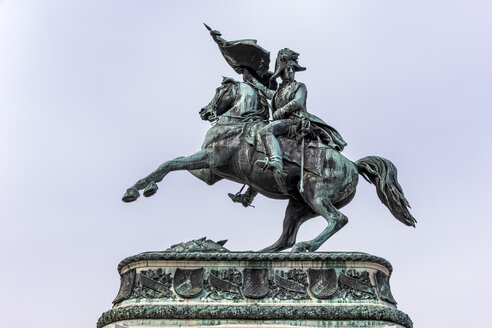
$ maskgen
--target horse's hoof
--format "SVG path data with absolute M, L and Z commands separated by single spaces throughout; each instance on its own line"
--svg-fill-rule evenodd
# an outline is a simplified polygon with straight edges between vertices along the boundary
M 122 198 L 122 201 L 127 203 L 135 201 L 140 195 L 139 191 L 137 189 L 133 188 L 129 188 L 126 192 Z
M 259 250 L 259 252 L 266 253 L 272 253 L 279 252 L 287 248 L 285 245 L 280 245 L 276 243 L 274 244 L 269 246 L 263 249 Z
M 273 249 L 270 245 L 270 247 L 265 248 L 258 251 L 258 252 L 263 253 L 270 253 L 274 252 L 274 247 Z
M 149 184 L 148 184 L 143 193 L 143 194 L 145 197 L 149 197 L 153 195 L 157 192 L 158 188 L 157 184 L 153 181 Z
M 300 243 L 295 244 L 292 248 L 291 252 L 296 253 L 309 252 L 310 246 L 308 243 L 304 242 L 300 242 Z

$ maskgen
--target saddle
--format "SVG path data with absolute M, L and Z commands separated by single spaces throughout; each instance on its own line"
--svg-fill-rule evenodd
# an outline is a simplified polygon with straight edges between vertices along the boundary
M 318 140 L 311 140 L 305 144 L 304 153 L 304 169 L 321 177 L 323 176 L 321 171 L 325 166 L 326 152 L 333 148 L 326 145 L 318 138 Z M 298 142 L 295 138 L 291 138 L 286 136 L 276 136 L 282 151 L 283 160 L 298 165 L 300 168 L 302 159 L 302 149 L 301 142 Z M 255 150 L 266 154 L 266 150 L 262 140 L 259 135 L 259 130 L 269 123 L 262 122 L 257 123 L 248 123 L 244 125 L 240 138 L 255 149 Z

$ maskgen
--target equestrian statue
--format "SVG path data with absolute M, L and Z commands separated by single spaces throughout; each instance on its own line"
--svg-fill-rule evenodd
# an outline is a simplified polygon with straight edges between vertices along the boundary
M 243 77 L 241 82 L 225 76 L 210 103 L 199 111 L 201 119 L 212 122 L 212 127 L 207 133 L 201 150 L 190 156 L 176 158 L 163 163 L 153 172 L 130 187 L 121 199 L 125 202 L 136 201 L 141 189 L 146 198 L 156 193 L 158 184 L 171 171 L 186 170 L 211 186 L 224 178 L 248 186 L 246 193 L 229 194 L 232 200 L 249 207 L 258 193 L 270 198 L 288 200 L 281 236 L 274 244 L 261 250 L 263 252 L 276 252 L 291 248 L 293 252 L 314 252 L 329 238 L 349 221 L 339 210 L 354 198 L 359 174 L 375 186 L 379 199 L 399 221 L 406 225 L 415 227 L 416 221 L 409 211 L 409 205 L 397 180 L 397 169 L 390 160 L 376 156 L 368 156 L 353 162 L 341 154 L 346 144 L 340 133 L 321 119 L 307 111 L 306 105 L 307 91 L 305 84 L 295 80 L 295 73 L 306 69 L 298 64 L 299 54 L 287 48 L 280 50 L 276 59 L 274 72 L 269 71 L 270 53 L 258 45 L 256 40 L 226 41 L 221 37 L 221 33 L 206 26 L 228 64 Z M 312 240 L 295 243 L 300 224 L 321 215 L 327 222 L 326 228 Z M 273 116 L 270 122 L 270 110 Z

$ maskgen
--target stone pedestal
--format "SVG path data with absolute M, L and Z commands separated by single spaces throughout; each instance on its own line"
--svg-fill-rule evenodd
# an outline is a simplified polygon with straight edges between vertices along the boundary
M 396 303 L 390 291 L 389 280 L 392 268 L 389 262 L 381 258 L 367 254 L 354 252 L 312 253 L 274 253 L 230 252 L 217 243 L 203 239 L 174 246 L 163 252 L 147 252 L 124 259 L 117 268 L 121 276 L 121 285 L 112 309 L 102 314 L 97 324 L 97 328 L 144 327 L 342 327 L 413 327 L 410 318 L 396 308 Z

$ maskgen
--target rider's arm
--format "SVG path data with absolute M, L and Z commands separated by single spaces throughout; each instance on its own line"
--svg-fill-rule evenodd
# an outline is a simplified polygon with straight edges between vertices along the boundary
M 298 88 L 295 94 L 293 99 L 285 105 L 277 110 L 275 113 L 280 112 L 276 115 L 282 118 L 282 117 L 286 117 L 290 115 L 292 113 L 300 109 L 303 111 L 307 111 L 304 105 L 306 101 L 307 94 L 307 90 L 306 86 L 302 83 L 300 83 Z
M 275 93 L 275 91 L 268 88 L 254 78 L 252 78 L 250 82 L 256 87 L 264 93 L 268 99 L 272 99 Z
M 275 91 L 268 88 L 252 76 L 250 72 L 246 70 L 243 74 L 243 78 L 245 82 L 249 82 L 250 83 L 265 94 L 268 99 L 272 99 L 275 93 Z

